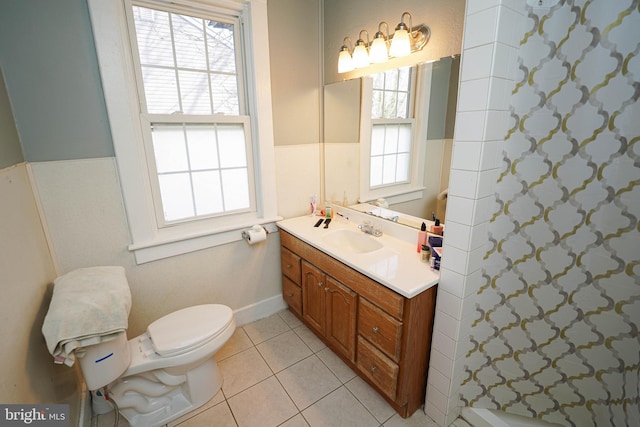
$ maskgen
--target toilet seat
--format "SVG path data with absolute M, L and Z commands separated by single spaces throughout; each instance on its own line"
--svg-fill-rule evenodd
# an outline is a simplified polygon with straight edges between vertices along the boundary
M 146 329 L 155 353 L 162 357 L 171 357 L 191 350 L 219 335 L 233 319 L 233 312 L 229 307 L 218 304 L 208 304 L 189 307 L 173 312 L 151 323 Z

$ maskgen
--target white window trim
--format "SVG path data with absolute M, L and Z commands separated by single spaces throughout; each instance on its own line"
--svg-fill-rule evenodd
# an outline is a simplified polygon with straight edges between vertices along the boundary
M 412 152 L 410 178 L 408 183 L 388 186 L 371 189 L 370 184 L 370 161 L 372 126 L 371 110 L 373 93 L 373 79 L 369 77 L 362 77 L 361 113 L 368 110 L 370 114 L 361 114 L 360 127 L 360 146 L 364 148 L 360 150 L 360 202 L 364 203 L 383 198 L 390 204 L 402 203 L 423 198 L 424 182 L 424 161 L 426 154 L 427 120 L 420 120 L 419 117 L 428 117 L 429 109 L 429 95 L 431 76 L 431 68 L 421 64 L 416 66 L 415 72 L 418 73 L 414 90 L 415 103 L 414 108 L 414 136 L 412 142 Z
M 276 181 L 271 101 L 267 11 L 266 0 L 181 0 L 186 5 L 201 9 L 230 12 L 242 17 L 250 25 L 243 25 L 248 60 L 245 66 L 249 81 L 247 89 L 248 99 L 253 102 L 251 117 L 254 137 L 258 142 L 254 155 L 254 166 L 260 177 L 256 183 L 257 214 L 245 215 L 234 215 L 224 218 L 195 221 L 161 229 L 157 224 L 140 122 L 136 82 L 133 61 L 131 54 L 123 0 L 88 0 L 89 9 L 107 109 L 116 156 L 123 197 L 128 220 L 132 243 L 128 248 L 135 253 L 136 262 L 139 264 L 241 240 L 241 231 L 255 224 L 271 223 L 282 219 L 277 213 Z

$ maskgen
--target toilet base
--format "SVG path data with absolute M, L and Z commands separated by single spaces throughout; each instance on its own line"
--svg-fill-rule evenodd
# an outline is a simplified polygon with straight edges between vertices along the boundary
M 110 386 L 110 396 L 118 405 L 120 414 L 126 418 L 131 427 L 155 427 L 162 426 L 207 403 L 220 389 L 222 385 L 222 378 L 215 360 L 212 356 L 195 367 L 190 367 L 185 374 L 174 374 L 171 369 L 152 371 L 120 379 Z

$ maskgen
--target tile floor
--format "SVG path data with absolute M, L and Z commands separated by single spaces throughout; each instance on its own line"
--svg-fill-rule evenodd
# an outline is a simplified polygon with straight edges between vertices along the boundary
M 215 356 L 225 379 L 221 391 L 202 407 L 169 424 L 168 427 L 266 427 L 275 426 L 300 427 L 334 426 L 435 427 L 436 423 L 419 410 L 410 419 L 403 419 L 366 383 L 362 380 L 289 311 L 283 311 L 275 315 L 238 328 L 230 340 Z M 113 412 L 92 418 L 92 427 L 112 427 L 115 420 Z M 469 427 L 467 423 L 460 419 L 454 422 L 454 427 Z M 120 417 L 119 427 L 128 427 L 127 421 Z

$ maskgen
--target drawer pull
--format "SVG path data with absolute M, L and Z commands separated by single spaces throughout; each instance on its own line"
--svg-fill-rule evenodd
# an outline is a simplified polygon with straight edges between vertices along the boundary
M 379 328 L 380 327 L 376 326 L 372 328 L 373 333 L 377 333 L 379 332 Z
M 377 369 L 376 366 L 371 366 L 371 367 L 370 369 L 372 374 L 375 373 L 376 369 Z
M 287 296 L 289 297 L 293 297 L 293 293 L 288 293 Z
M 288 269 L 292 268 L 292 265 L 291 264 L 287 264 L 286 267 Z

